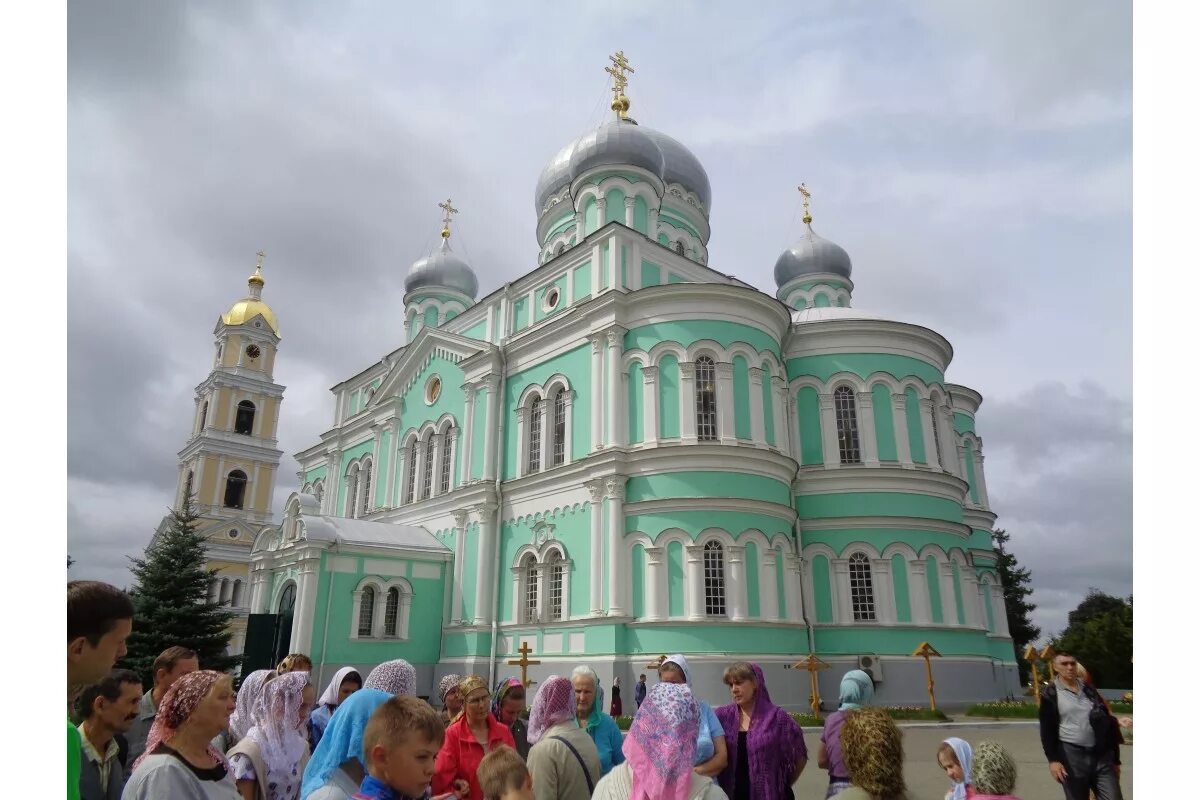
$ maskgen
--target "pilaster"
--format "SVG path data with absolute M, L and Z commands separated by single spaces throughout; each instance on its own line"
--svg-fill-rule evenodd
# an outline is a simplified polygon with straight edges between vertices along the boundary
M 898 459 L 902 468 L 911 468 L 913 465 L 907 419 L 907 396 L 902 393 L 891 394 L 893 426 L 895 433 Z

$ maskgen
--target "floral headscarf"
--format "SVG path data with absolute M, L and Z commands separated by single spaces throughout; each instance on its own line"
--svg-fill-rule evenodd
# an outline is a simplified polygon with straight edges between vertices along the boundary
M 723 728 L 727 745 L 728 765 L 721 775 L 721 783 L 727 794 L 732 794 L 738 758 L 749 758 L 751 793 L 762 800 L 775 800 L 788 797 L 791 777 L 799 760 L 807 758 L 807 750 L 800 727 L 784 710 L 772 702 L 761 667 L 755 663 L 749 663 L 756 685 L 751 727 L 746 737 L 747 749 L 754 754 L 753 759 L 739 748 L 740 709 L 735 702 L 716 709 L 716 715 Z
M 869 705 L 873 698 L 874 690 L 874 684 L 869 674 L 862 670 L 856 670 L 847 671 L 841 682 L 839 692 L 839 710 L 849 710 L 858 709 L 865 705 Z
M 305 770 L 301 787 L 300 797 L 305 798 L 326 784 L 331 774 L 344 763 L 353 759 L 363 760 L 363 738 L 367 724 L 375 710 L 391 699 L 392 695 L 379 689 L 365 688 L 356 692 L 341 705 L 331 719 Z
M 960 738 L 952 737 L 944 740 L 944 744 L 950 745 L 962 769 L 963 775 L 963 781 L 954 784 L 952 800 L 967 800 L 967 786 L 972 784 L 972 751 L 969 743 Z
M 293 774 L 296 766 L 304 755 L 308 745 L 304 730 L 305 720 L 300 720 L 299 711 L 303 702 L 303 690 L 312 683 L 308 672 L 290 672 L 279 676 L 264 687 L 262 700 L 255 708 L 255 724 L 245 736 L 257 744 L 267 769 L 266 781 L 259 775 L 259 783 L 267 800 L 288 800 L 295 797 L 301 777 Z
M 547 679 L 538 690 L 531 708 L 527 736 L 527 740 L 531 745 L 539 741 L 550 728 L 574 718 L 575 714 L 574 690 L 569 679 L 555 675 Z
M 275 670 L 256 670 L 244 679 L 238 691 L 236 701 L 236 709 L 230 719 L 229 729 L 238 740 L 245 737 L 254 723 L 254 709 L 262 697 L 265 684 L 278 676 Z
M 134 768 L 157 748 L 160 743 L 169 743 L 181 726 L 188 720 L 216 683 L 223 679 L 228 680 L 228 675 L 210 670 L 201 670 L 181 676 L 168 690 L 159 704 L 155 720 L 148 733 L 145 752 L 134 762 Z M 205 751 L 220 764 L 229 767 L 225 756 L 209 742 Z
M 503 722 L 501 718 L 501 707 L 509 690 L 515 687 L 522 687 L 521 681 L 515 677 L 509 677 L 501 680 L 498 684 L 492 696 L 491 712 L 497 720 Z
M 361 674 L 353 667 L 346 666 L 339 669 L 334 675 L 317 701 L 317 706 L 329 706 L 334 707 L 338 705 L 341 687 L 342 683 L 351 675 L 355 676 L 361 686 L 362 681 Z
M 592 667 L 585 665 L 581 665 L 573 669 L 572 678 L 582 675 L 586 675 L 592 678 L 595 688 L 595 694 L 592 708 L 587 718 L 587 728 L 590 732 L 600 724 L 604 715 L 604 692 L 598 675 Z
M 999 743 L 994 741 L 985 741 L 978 744 L 974 751 L 972 764 L 973 786 L 976 793 L 988 795 L 1010 795 L 1015 787 L 1017 772 L 1015 761 Z
M 687 684 L 658 683 L 650 691 L 640 707 L 622 747 L 631 769 L 633 787 L 628 800 L 687 800 L 693 773 L 692 768 L 700 725 L 700 708 Z
M 382 690 L 394 696 L 415 696 L 416 686 L 416 679 L 415 668 L 405 659 L 394 659 L 380 664 L 370 671 L 362 688 L 373 688 Z
M 903 773 L 904 758 L 901 732 L 892 719 L 882 709 L 867 708 L 849 713 L 839 735 L 843 756 L 852 784 L 862 789 L 872 796 L 887 799 L 904 797 L 906 791 Z
M 462 675 L 452 673 L 443 677 L 439 683 L 438 688 L 438 694 L 439 700 L 444 706 L 446 695 L 453 689 L 457 687 L 462 680 Z

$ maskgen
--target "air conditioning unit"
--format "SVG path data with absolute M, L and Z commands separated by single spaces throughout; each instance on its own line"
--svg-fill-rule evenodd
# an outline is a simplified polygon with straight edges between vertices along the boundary
M 867 673 L 875 684 L 880 684 L 883 680 L 882 665 L 882 659 L 876 654 L 869 654 L 867 655 L 861 655 L 857 657 L 858 668 Z

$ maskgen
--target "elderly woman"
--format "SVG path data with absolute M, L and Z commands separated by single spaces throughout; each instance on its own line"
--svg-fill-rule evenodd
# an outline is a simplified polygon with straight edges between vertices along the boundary
M 700 708 L 689 687 L 685 684 L 659 683 L 653 687 L 639 709 L 623 746 L 626 761 L 609 772 L 598 784 L 593 796 L 594 800 L 726 800 L 726 795 L 712 780 L 697 773 L 693 767 L 700 729 Z
M 212 739 L 228 726 L 230 716 L 235 708 L 235 695 L 229 675 L 202 669 L 179 678 L 164 695 L 147 739 L 146 752 L 135 762 L 132 775 L 122 794 L 123 800 L 159 800 L 163 798 L 190 800 L 239 800 L 239 795 L 225 756 L 212 746 Z
M 229 762 L 242 800 L 296 800 L 309 754 L 306 725 L 317 695 L 307 672 L 295 671 L 280 676 L 265 686 L 262 700 L 254 709 L 254 724 L 244 738 L 228 752 Z
M 870 704 L 874 691 L 874 685 L 869 675 L 863 670 L 853 670 L 846 673 L 841 682 L 839 692 L 839 708 L 826 718 L 820 740 L 817 762 L 819 767 L 829 772 L 829 784 L 825 797 L 830 798 L 850 787 L 850 781 L 843 757 L 840 741 L 840 733 L 849 712 Z
M 533 791 L 535 800 L 589 800 L 600 777 L 600 759 L 595 745 L 584 729 L 575 723 L 575 697 L 571 682 L 566 677 L 552 676 L 539 688 L 531 710 L 528 737 L 532 744 L 527 761 L 528 768 L 533 777 Z
M 380 664 L 372 669 L 362 687 L 379 689 L 395 696 L 415 696 L 416 688 L 416 676 L 415 669 L 406 659 L 395 659 Z
M 516 743 L 516 750 L 522 759 L 527 759 L 531 744 L 527 737 L 527 726 L 521 715 L 526 706 L 526 688 L 517 677 L 509 677 L 500 681 L 492 695 L 491 712 L 495 718 L 510 729 Z
M 727 765 L 727 751 L 724 732 L 711 706 L 695 697 L 700 713 L 700 724 L 695 755 L 695 769 L 698 774 L 715 778 Z M 665 659 L 658 668 L 659 680 L 665 683 L 692 685 L 690 669 L 686 658 L 681 654 L 674 654 Z
M 363 680 L 359 672 L 351 667 L 342 667 L 335 674 L 318 699 L 309 721 L 309 736 L 313 750 L 317 747 L 334 711 L 343 702 L 356 691 L 362 688 Z
M 1012 794 L 1015 788 L 1017 773 L 1016 763 L 1009 753 L 997 742 L 993 741 L 979 742 L 974 751 L 973 766 L 974 792 L 972 800 L 1020 800 Z
M 724 681 L 729 688 L 733 702 L 717 709 L 716 713 L 725 733 L 729 762 L 720 775 L 721 786 L 732 800 L 791 800 L 791 787 L 798 779 L 807 761 L 807 751 L 800 727 L 785 711 L 771 701 L 761 666 L 739 661 L 724 672 Z
M 391 699 L 392 695 L 379 689 L 361 689 L 339 706 L 304 771 L 300 794 L 301 800 L 347 800 L 355 794 L 366 775 L 362 761 L 364 733 L 369 719 L 376 709 Z
M 438 690 L 438 696 L 442 706 L 441 717 L 444 724 L 448 725 L 462 712 L 463 704 L 461 694 L 458 687 L 462 680 L 462 676 L 452 673 L 443 677 L 439 683 Z
M 579 727 L 586 729 L 597 748 L 601 765 L 601 776 L 605 775 L 616 765 L 624 762 L 624 756 L 622 749 L 622 734 L 613 718 L 604 713 L 603 692 L 598 675 L 590 666 L 580 665 L 573 670 L 571 679 L 576 701 L 576 715 Z
M 471 674 L 458 686 L 464 699 L 464 712 L 447 728 L 443 745 L 437 756 L 432 784 L 433 793 L 439 794 L 453 790 L 461 800 L 483 800 L 483 793 L 477 777 L 477 770 L 484 756 L 500 745 L 506 745 L 515 749 L 515 744 L 511 731 L 490 713 L 491 694 L 482 678 Z
M 901 732 L 891 718 L 882 709 L 866 708 L 851 712 L 841 730 L 841 745 L 852 786 L 838 795 L 839 800 L 908 800 L 903 774 L 904 757 Z

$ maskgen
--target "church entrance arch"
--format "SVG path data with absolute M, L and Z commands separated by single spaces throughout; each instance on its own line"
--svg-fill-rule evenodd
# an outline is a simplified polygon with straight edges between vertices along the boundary
M 273 655 L 273 665 L 278 663 L 290 652 L 290 643 L 297 589 L 295 581 L 289 581 L 281 593 L 276 610 L 277 620 L 274 640 Z

